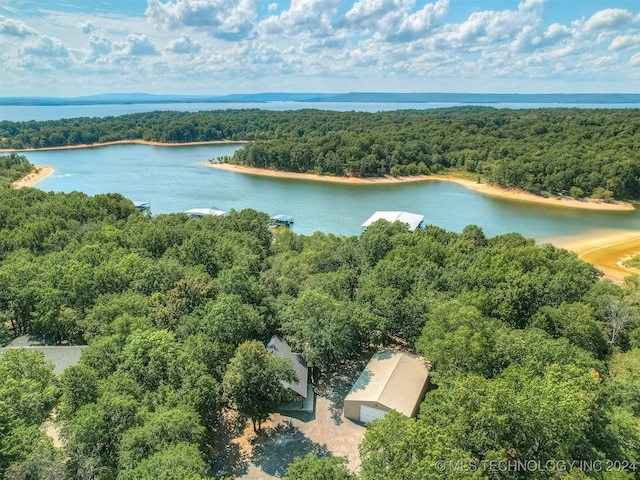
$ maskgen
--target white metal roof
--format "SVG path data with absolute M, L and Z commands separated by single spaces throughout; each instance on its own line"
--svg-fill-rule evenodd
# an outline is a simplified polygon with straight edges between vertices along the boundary
M 293 220 L 293 216 L 284 214 L 280 214 L 272 217 L 272 220 L 276 221 L 285 222 L 292 222 Z
M 376 221 L 382 219 L 391 223 L 398 221 L 408 224 L 409 230 L 413 231 L 420 226 L 424 219 L 424 215 L 415 214 L 402 211 L 377 211 L 366 221 L 362 225 L 363 229 L 367 228 Z
M 193 208 L 185 212 L 188 216 L 193 217 L 201 217 L 207 215 L 220 216 L 225 215 L 226 212 L 220 210 L 209 208 Z

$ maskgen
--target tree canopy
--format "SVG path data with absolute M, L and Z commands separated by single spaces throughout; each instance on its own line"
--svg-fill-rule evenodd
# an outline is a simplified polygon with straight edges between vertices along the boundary
M 376 223 L 360 236 L 344 237 L 321 233 L 305 236 L 286 230 L 268 230 L 268 215 L 250 210 L 195 220 L 183 214 L 144 216 L 123 196 L 49 193 L 28 189 L 0 190 L 0 316 L 6 335 L 40 334 L 59 344 L 87 342 L 79 363 L 56 378 L 40 354 L 12 349 L 0 354 L 0 470 L 8 478 L 27 478 L 31 471 L 50 478 L 203 478 L 211 439 L 217 436 L 222 408 L 234 408 L 260 425 L 283 397 L 280 380 L 292 380 L 292 368 L 271 356 L 262 343 L 273 334 L 283 335 L 325 379 L 347 362 L 380 346 L 394 345 L 417 352 L 432 363 L 431 385 L 416 419 L 406 420 L 393 413 L 369 425 L 361 449 L 361 479 L 443 478 L 434 461 L 601 459 L 632 462 L 640 450 L 640 397 L 637 370 L 640 341 L 640 277 L 631 277 L 622 288 L 601 279 L 601 272 L 568 251 L 511 234 L 489 238 L 475 225 L 455 234 L 433 226 L 411 232 L 402 224 Z M 291 478 L 311 478 L 314 474 L 352 479 L 341 460 L 308 458 L 294 462 L 287 474 Z M 56 448 L 39 427 L 55 407 L 63 446 Z M 474 478 L 469 471 L 450 478 Z M 585 471 L 586 478 L 606 478 Z M 515 474 L 503 478 L 532 478 Z
M 102 118 L 77 118 L 36 122 L 0 121 L 0 148 L 24 149 L 99 143 L 121 140 L 141 140 L 170 143 L 225 140 L 250 142 L 226 161 L 261 168 L 329 175 L 367 177 L 427 174 L 452 170 L 508 188 L 516 188 L 537 194 L 566 195 L 604 199 L 640 199 L 640 161 L 638 145 L 640 137 L 640 116 L 637 109 L 498 109 L 486 107 L 459 107 L 455 108 L 368 113 L 324 111 L 311 109 L 280 112 L 254 109 L 205 112 L 150 112 Z

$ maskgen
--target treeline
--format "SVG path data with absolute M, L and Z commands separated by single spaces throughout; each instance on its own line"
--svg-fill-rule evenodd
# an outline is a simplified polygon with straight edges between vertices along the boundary
M 475 178 L 509 188 L 517 188 L 537 194 L 612 199 L 639 199 L 640 192 L 640 115 L 637 109 L 553 109 L 511 110 L 480 107 L 455 108 L 418 111 L 413 110 L 375 113 L 302 110 L 281 112 L 258 110 L 233 110 L 191 113 L 171 112 L 154 112 L 103 118 L 82 118 L 40 122 L 0 122 L 0 146 L 6 148 L 37 148 L 132 139 L 174 143 L 219 140 L 251 141 L 227 161 L 254 167 L 329 175 L 366 177 L 388 175 L 397 176 L 436 173 L 448 170 L 464 171 Z
M 217 435 L 221 409 L 228 404 L 259 423 L 269 409 L 253 414 L 242 409 L 242 397 L 272 409 L 280 382 L 260 373 L 272 371 L 261 343 L 272 334 L 282 334 L 326 378 L 339 371 L 342 363 L 373 347 L 398 343 L 423 355 L 433 364 L 432 385 L 415 420 L 404 421 L 393 413 L 369 426 L 361 449 L 363 479 L 442 479 L 435 460 L 488 461 L 570 460 L 633 462 L 640 451 L 640 277 L 634 277 L 622 288 L 599 279 L 601 274 L 574 254 L 512 234 L 488 238 L 474 225 L 457 234 L 432 226 L 410 233 L 404 224 L 377 222 L 360 236 L 342 237 L 319 233 L 304 237 L 287 230 L 268 230 L 268 215 L 250 210 L 196 220 L 181 214 L 144 216 L 120 195 L 48 194 L 36 189 L 0 190 L 0 324 L 5 336 L 28 332 L 47 336 L 58 342 L 89 342 L 79 363 L 56 379 L 42 357 L 17 350 L 0 355 L 0 432 L 0 474 L 6 478 L 201 479 L 218 458 L 212 457 L 210 444 Z M 351 478 L 340 461 L 310 457 L 292 463 L 287 478 Z M 52 406 L 56 406 L 64 447 L 57 449 L 38 427 Z M 262 378 L 256 394 L 236 396 L 246 376 Z M 496 478 L 534 478 L 528 471 L 500 473 Z M 614 478 L 576 470 L 570 478 Z M 455 478 L 485 478 L 486 472 L 478 471 Z M 634 478 L 631 471 L 615 478 Z
M 25 156 L 14 153 L 10 153 L 9 155 L 0 156 L 0 188 L 9 188 L 13 182 L 29 174 L 33 169 L 33 167 Z

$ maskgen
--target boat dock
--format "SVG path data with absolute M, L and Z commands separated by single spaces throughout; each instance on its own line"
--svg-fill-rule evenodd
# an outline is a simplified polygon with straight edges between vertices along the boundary
M 271 217 L 271 226 L 276 227 L 282 227 L 289 228 L 293 225 L 294 221 L 293 216 L 289 215 L 279 214 Z
M 392 224 L 397 221 L 405 223 L 408 225 L 409 231 L 413 231 L 424 226 L 424 216 L 422 215 L 400 211 L 377 211 L 362 224 L 363 233 L 373 223 L 378 220 L 385 220 Z

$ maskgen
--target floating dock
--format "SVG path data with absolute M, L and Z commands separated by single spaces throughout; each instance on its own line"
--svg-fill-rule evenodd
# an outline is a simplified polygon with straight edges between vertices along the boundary
M 141 212 L 145 212 L 150 211 L 150 202 L 140 201 L 132 201 L 132 202 L 137 209 Z
M 227 212 L 213 208 L 194 208 L 184 212 L 191 218 L 201 218 L 205 216 L 225 216 Z
M 423 227 L 424 216 L 422 215 L 400 211 L 377 211 L 362 224 L 363 232 L 372 224 L 376 221 L 381 219 L 393 223 L 397 221 L 407 223 L 410 232 Z
M 284 227 L 289 228 L 294 222 L 293 216 L 289 215 L 280 214 L 272 217 L 271 218 L 271 225 L 275 227 Z

